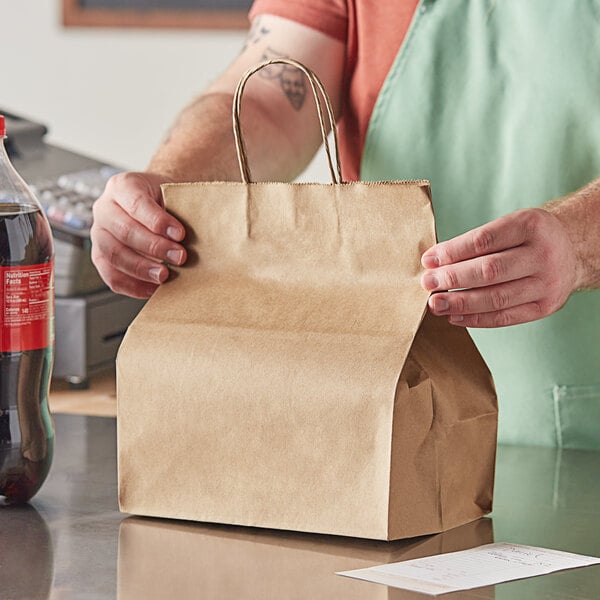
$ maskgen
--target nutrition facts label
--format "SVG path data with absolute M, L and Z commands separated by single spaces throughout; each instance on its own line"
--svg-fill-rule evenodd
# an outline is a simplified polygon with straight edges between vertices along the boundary
M 0 352 L 15 352 L 43 348 L 52 344 L 53 287 L 53 263 L 44 263 L 36 265 L 5 267 L 0 267 L 0 300 L 1 304 L 0 317 Z

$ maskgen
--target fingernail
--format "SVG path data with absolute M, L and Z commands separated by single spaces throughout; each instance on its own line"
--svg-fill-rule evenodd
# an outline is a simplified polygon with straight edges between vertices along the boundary
M 167 233 L 168 237 L 175 241 L 179 241 L 183 238 L 182 233 L 180 229 L 172 226 L 167 227 Z
M 423 287 L 427 290 L 432 290 L 436 289 L 439 285 L 439 281 L 436 275 L 432 274 L 427 274 L 423 276 Z
M 444 298 L 433 298 L 433 302 L 435 310 L 438 312 L 443 312 L 449 309 L 449 302 Z
M 163 271 L 160 267 L 154 267 L 149 269 L 149 275 L 152 279 L 158 283 L 161 283 L 161 275 Z
M 167 251 L 167 258 L 170 263 L 178 265 L 183 261 L 183 251 L 181 250 L 173 250 L 173 249 Z
M 462 315 L 451 315 L 453 316 L 449 317 L 449 321 L 452 323 L 458 323 L 464 321 L 464 316 Z
M 440 261 L 438 257 L 434 255 L 424 255 L 422 258 L 422 265 L 426 268 L 435 268 L 439 266 L 440 265 Z

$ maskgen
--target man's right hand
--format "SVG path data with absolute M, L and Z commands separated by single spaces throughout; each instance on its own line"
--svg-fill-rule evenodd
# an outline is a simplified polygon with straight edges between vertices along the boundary
M 180 243 L 186 234 L 183 225 L 166 211 L 163 207 L 160 184 L 171 181 L 166 177 L 151 173 L 130 173 L 119 173 L 109 180 L 103 193 L 94 205 L 94 219 L 91 231 L 92 247 L 92 261 L 108 286 L 115 292 L 138 298 L 149 298 L 160 284 L 168 278 L 168 265 L 182 265 L 186 259 L 186 251 Z
M 181 243 L 185 234 L 182 224 L 166 212 L 162 203 L 160 184 L 168 182 L 204 181 L 239 181 L 240 174 L 232 130 L 231 113 L 233 94 L 241 75 L 250 67 L 267 58 L 278 56 L 295 58 L 316 72 L 324 83 L 337 114 L 340 106 L 345 47 L 342 41 L 295 22 L 266 14 L 255 17 L 244 49 L 209 88 L 180 113 L 169 134 L 153 155 L 146 172 L 119 174 L 110 179 L 103 194 L 94 205 L 94 220 L 92 228 L 92 259 L 101 276 L 113 291 L 139 298 L 148 298 L 168 276 L 168 265 L 182 265 L 186 259 L 186 253 Z M 289 181 L 298 175 L 311 159 L 321 143 L 321 134 L 308 84 L 295 69 L 273 68 L 251 79 L 244 94 L 242 127 L 254 181 Z

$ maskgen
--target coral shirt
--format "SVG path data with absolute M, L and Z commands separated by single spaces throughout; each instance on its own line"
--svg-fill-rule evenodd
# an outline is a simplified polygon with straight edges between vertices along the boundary
M 255 0 L 250 13 L 250 19 L 259 14 L 270 14 L 293 20 L 346 43 L 346 61 L 345 65 L 342 112 L 339 124 L 340 148 L 344 180 L 355 180 L 359 178 L 361 158 L 368 126 L 375 103 L 388 72 L 393 63 L 408 29 L 419 0 L 394 0 L 390 1 L 376 0 Z

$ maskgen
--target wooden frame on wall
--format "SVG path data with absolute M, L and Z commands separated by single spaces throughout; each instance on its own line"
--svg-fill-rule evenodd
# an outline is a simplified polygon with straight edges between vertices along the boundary
M 107 2 L 107 7 L 102 7 L 102 1 L 90 2 L 83 0 L 62 0 L 63 12 L 63 25 L 69 27 L 106 27 L 151 28 L 214 29 L 247 29 L 249 24 L 247 15 L 251 4 L 251 0 L 239 0 L 235 8 L 220 9 L 206 8 L 207 5 L 214 4 L 205 0 L 197 0 L 188 3 L 196 6 L 189 8 L 181 9 L 171 8 L 131 8 L 131 3 L 125 0 L 120 3 L 122 7 L 114 8 L 115 2 Z M 165 0 L 164 5 L 169 6 L 169 2 Z M 156 2 L 147 4 L 156 6 Z M 140 2 L 134 4 L 139 7 Z M 229 5 L 236 4 L 229 1 Z

